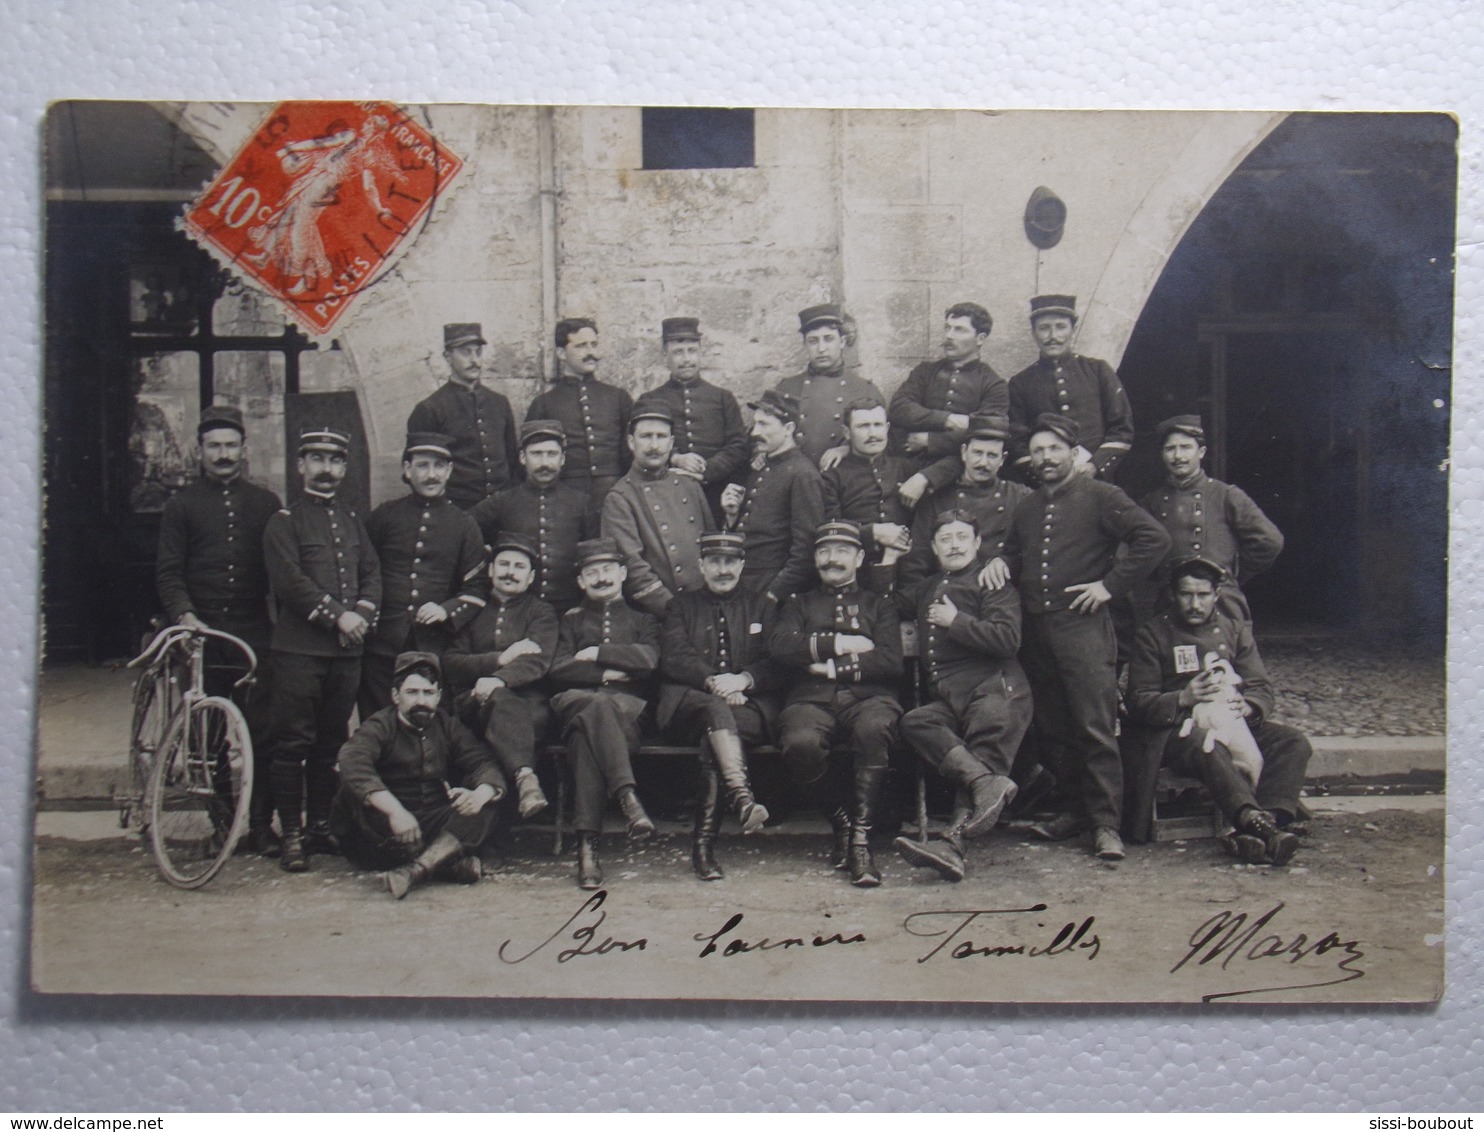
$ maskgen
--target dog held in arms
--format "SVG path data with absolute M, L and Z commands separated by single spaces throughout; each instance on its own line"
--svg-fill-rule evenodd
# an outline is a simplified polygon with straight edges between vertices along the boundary
M 1196 730 L 1203 732 L 1202 749 L 1209 753 L 1218 742 L 1227 749 L 1236 768 L 1256 788 L 1263 766 L 1263 756 L 1242 714 L 1244 701 L 1240 691 L 1241 678 L 1228 661 L 1214 652 L 1207 652 L 1204 658 L 1204 670 L 1217 673 L 1222 681 L 1226 693 L 1216 700 L 1195 703 L 1190 716 L 1181 726 L 1179 733 L 1184 738 Z

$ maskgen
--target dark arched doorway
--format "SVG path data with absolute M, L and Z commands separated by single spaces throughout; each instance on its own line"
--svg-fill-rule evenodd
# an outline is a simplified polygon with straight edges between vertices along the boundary
M 1259 625 L 1342 629 L 1441 642 L 1445 624 L 1448 443 L 1457 126 L 1447 115 L 1299 114 L 1288 117 L 1241 165 L 1209 202 L 1172 255 L 1139 319 L 1120 368 L 1141 432 L 1121 479 L 1137 495 L 1162 479 L 1155 425 L 1174 413 L 1201 412 L 1210 436 L 1207 471 L 1245 488 L 1285 532 L 1288 544 L 1277 566 L 1248 589 Z

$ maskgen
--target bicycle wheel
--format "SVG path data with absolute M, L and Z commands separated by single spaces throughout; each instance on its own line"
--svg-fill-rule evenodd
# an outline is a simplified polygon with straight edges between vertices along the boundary
M 176 715 L 157 754 L 148 792 L 149 835 L 157 865 L 167 881 L 181 888 L 197 888 L 209 882 L 231 855 L 247 820 L 252 782 L 252 747 L 245 722 L 237 706 L 217 696 L 202 699 Z
M 121 828 L 127 828 L 137 820 L 147 829 L 146 794 L 156 754 L 162 745 L 167 727 L 180 702 L 180 682 L 173 666 L 167 662 L 150 666 L 135 684 L 129 746 L 122 790 L 128 793 L 116 797 Z

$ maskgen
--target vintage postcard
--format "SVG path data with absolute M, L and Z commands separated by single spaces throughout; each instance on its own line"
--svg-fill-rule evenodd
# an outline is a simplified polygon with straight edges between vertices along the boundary
M 1445 631 L 1457 122 L 1444 114 L 962 111 L 416 105 L 367 102 L 56 102 L 46 116 L 45 544 L 30 985 L 41 993 L 994 1002 L 1434 1002 L 1444 993 Z

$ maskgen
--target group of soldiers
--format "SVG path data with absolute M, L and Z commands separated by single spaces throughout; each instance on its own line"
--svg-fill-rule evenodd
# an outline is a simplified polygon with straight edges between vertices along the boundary
M 1039 360 L 1006 382 L 981 357 L 993 323 L 983 306 L 960 302 L 944 312 L 943 357 L 917 366 L 890 399 L 844 363 L 851 326 L 838 304 L 812 305 L 798 315 L 808 368 L 749 402 L 750 425 L 733 394 L 701 377 L 702 339 L 697 318 L 665 318 L 661 341 L 671 378 L 637 398 L 598 378 L 599 332 L 592 319 L 563 319 L 554 337 L 562 372 L 517 425 L 508 400 L 482 383 L 484 338 L 477 323 L 444 327 L 449 381 L 411 411 L 401 468 L 409 492 L 361 517 L 340 500 L 351 438 L 328 427 L 303 432 L 297 455 L 304 493 L 290 508 L 243 476 L 246 435 L 238 410 L 213 404 L 199 420 L 202 478 L 171 499 L 162 518 L 157 588 L 170 618 L 233 632 L 268 658 L 266 679 L 246 708 L 259 762 L 250 826 L 251 847 L 302 873 L 316 854 L 339 852 L 383 874 L 395 897 L 431 877 L 478 881 L 480 851 L 505 793 L 523 819 L 549 806 L 536 767 L 549 742 L 559 741 L 573 788 L 579 886 L 602 884 L 598 837 L 611 801 L 636 841 L 654 834 L 631 765 L 645 733 L 701 751 L 692 863 L 702 880 L 723 877 L 714 849 L 724 813 L 750 834 L 770 817 L 749 786 L 748 755 L 774 747 L 802 793 L 831 823 L 833 866 L 862 888 L 882 882 L 870 845 L 890 757 L 910 751 L 957 790 L 954 815 L 938 837 L 896 840 L 903 858 L 954 880 L 964 877 L 969 843 L 1015 812 L 1048 841 L 1088 834 L 1098 858 L 1122 859 L 1122 833 L 1147 840 L 1154 778 L 1161 763 L 1203 778 L 1231 828 L 1226 847 L 1247 862 L 1283 865 L 1292 856 L 1309 745 L 1300 732 L 1269 721 L 1274 704 L 1239 583 L 1273 564 L 1283 537 L 1243 491 L 1204 474 L 1205 433 L 1197 416 L 1175 416 L 1157 427 L 1168 480 L 1138 505 L 1108 479 L 1134 442 L 1130 404 L 1110 365 L 1074 353 L 1075 298 L 1045 294 L 1029 304 Z M 1199 709 L 1223 710 L 1247 727 L 1262 756 L 1244 760 Z

